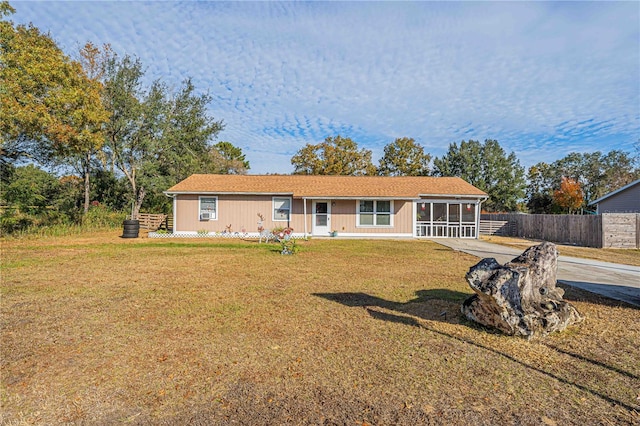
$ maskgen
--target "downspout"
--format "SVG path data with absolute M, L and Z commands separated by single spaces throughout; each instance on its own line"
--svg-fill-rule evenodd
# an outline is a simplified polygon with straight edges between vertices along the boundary
M 173 218 L 172 233 L 176 233 L 177 231 L 177 211 L 176 213 L 177 205 L 177 200 L 175 194 L 173 197 Z
M 306 240 L 307 236 L 307 200 L 304 196 L 303 198 L 303 207 L 304 227 L 304 237 Z
M 176 224 L 177 222 L 176 217 L 177 219 L 176 210 L 177 202 L 176 198 L 176 194 L 171 194 L 164 192 L 165 196 L 172 198 L 172 211 L 173 215 L 172 222 L 172 233 L 176 233 Z

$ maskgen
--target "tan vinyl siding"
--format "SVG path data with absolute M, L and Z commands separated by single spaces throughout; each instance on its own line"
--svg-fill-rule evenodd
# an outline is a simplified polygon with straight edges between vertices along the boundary
M 350 234 L 354 233 L 363 234 L 397 234 L 399 233 L 412 234 L 412 201 L 393 200 L 394 210 L 394 215 L 393 222 L 394 226 L 390 227 L 362 227 L 357 225 L 357 207 L 360 200 L 327 200 L 331 205 L 331 223 L 330 228 L 341 233 Z M 307 204 L 308 222 L 308 232 L 311 232 L 312 214 L 311 199 Z
M 266 196 L 218 195 L 217 220 L 200 220 L 199 213 L 199 195 L 176 195 L 176 232 L 196 232 L 200 230 L 205 230 L 211 232 L 224 232 L 230 224 L 232 232 L 248 232 L 253 233 L 257 232 L 259 218 L 258 213 L 262 214 L 265 218 L 263 225 L 265 229 L 270 229 L 289 226 L 293 227 L 295 232 L 304 232 L 304 224 L 302 216 L 302 200 L 293 200 L 291 221 L 273 221 L 273 196 Z
M 174 232 L 191 231 L 196 231 L 200 229 L 204 229 L 199 222 L 199 199 L 198 195 L 181 195 L 176 197 L 175 203 L 176 209 L 174 212 L 175 223 L 174 228 Z
M 262 214 L 265 218 L 263 225 L 265 229 L 290 226 L 297 233 L 305 233 L 303 200 L 297 199 L 292 199 L 292 209 L 289 222 L 272 220 L 273 196 L 217 195 L 217 220 L 200 220 L 199 213 L 199 195 L 186 194 L 176 196 L 176 232 L 196 232 L 202 230 L 210 232 L 224 232 L 230 224 L 232 232 L 246 232 L 253 233 L 257 232 L 259 218 L 258 213 Z M 357 200 L 327 200 L 331 205 L 331 228 L 343 233 L 374 234 L 396 234 L 401 233 L 410 234 L 412 230 L 412 201 L 393 200 L 394 219 L 392 227 L 365 227 L 357 226 Z M 306 233 L 312 233 L 312 200 L 307 200 L 307 224 Z

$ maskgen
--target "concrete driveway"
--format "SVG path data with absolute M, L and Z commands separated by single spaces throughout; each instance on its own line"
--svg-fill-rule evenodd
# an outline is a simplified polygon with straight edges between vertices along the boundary
M 640 307 L 640 267 L 565 256 L 559 255 L 558 262 L 557 280 L 561 283 L 579 288 Z M 525 251 L 474 239 L 430 239 L 432 241 L 450 248 L 473 255 L 480 258 L 495 258 L 499 263 L 503 264 L 518 256 Z

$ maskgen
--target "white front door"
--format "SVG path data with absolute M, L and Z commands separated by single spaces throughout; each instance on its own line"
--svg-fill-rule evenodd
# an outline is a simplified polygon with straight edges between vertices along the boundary
M 328 236 L 331 231 L 331 227 L 330 222 L 331 221 L 330 202 L 326 201 L 313 201 L 313 221 L 312 234 L 318 236 Z

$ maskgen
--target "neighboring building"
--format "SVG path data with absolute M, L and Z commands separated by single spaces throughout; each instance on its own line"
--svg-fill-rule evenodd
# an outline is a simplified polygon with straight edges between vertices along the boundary
M 592 202 L 588 205 L 595 205 L 597 209 L 596 214 L 611 213 L 640 213 L 640 179 L 635 181 Z
M 165 191 L 166 195 L 173 197 L 173 233 L 187 235 L 205 231 L 215 233 L 231 232 L 257 236 L 259 214 L 264 217 L 263 228 L 292 227 L 296 236 L 329 236 L 333 231 L 342 237 L 451 237 L 478 238 L 480 205 L 488 197 L 486 193 L 459 178 L 451 177 L 393 177 L 294 175 L 211 175 L 195 174 Z

